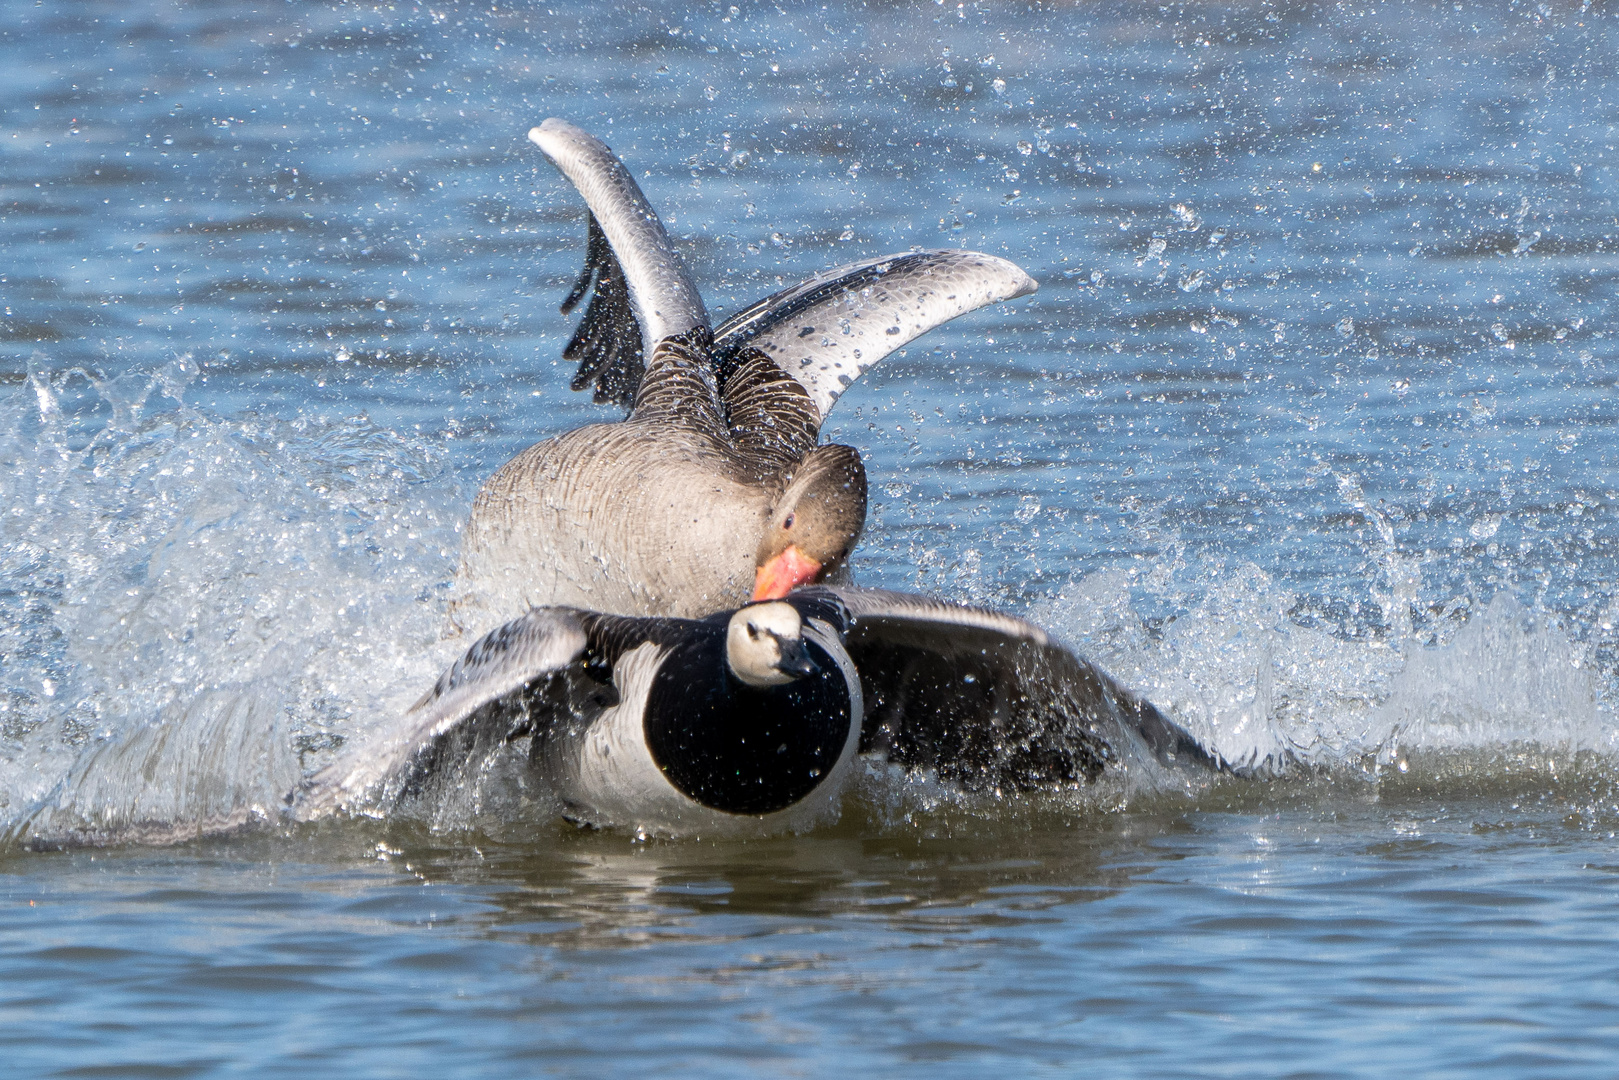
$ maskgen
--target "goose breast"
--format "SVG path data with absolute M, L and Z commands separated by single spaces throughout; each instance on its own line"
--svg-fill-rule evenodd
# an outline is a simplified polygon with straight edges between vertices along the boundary
M 475 784 L 485 762 L 515 738 L 530 737 L 529 760 L 537 778 L 575 821 L 675 835 L 743 836 L 806 828 L 833 818 L 859 752 L 973 792 L 1057 790 L 1087 786 L 1110 774 L 1130 786 L 1196 785 L 1232 769 L 1176 722 L 1033 625 L 1013 616 L 912 595 L 846 587 L 818 587 L 702 620 L 622 617 L 564 608 L 536 608 L 476 642 L 411 710 L 346 753 L 289 798 L 296 818 L 311 819 L 339 810 L 384 811 L 421 792 Z M 792 637 L 804 651 L 792 658 L 781 652 L 760 683 L 757 664 L 737 662 L 739 631 L 766 614 L 792 623 L 785 638 L 766 627 L 759 649 Z
M 771 511 L 771 492 L 737 473 L 735 462 L 724 450 L 654 424 L 631 421 L 582 428 L 533 446 L 502 467 L 481 489 L 465 533 L 457 620 L 472 630 L 503 622 L 536 604 L 558 604 L 629 615 L 694 617 L 746 603 L 753 581 L 755 547 Z

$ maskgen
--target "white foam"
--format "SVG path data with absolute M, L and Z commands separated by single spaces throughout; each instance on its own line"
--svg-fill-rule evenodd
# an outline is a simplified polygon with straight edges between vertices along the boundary
M 278 817 L 283 796 L 348 740 L 407 706 L 465 643 L 441 639 L 467 499 L 436 445 L 384 430 L 362 418 L 214 417 L 183 403 L 195 367 L 182 358 L 159 372 L 99 382 L 83 372 L 34 372 L 29 383 L 0 394 L 0 784 L 0 832 L 21 842 L 167 841 Z M 1198 564 L 1175 547 L 1139 574 L 1093 574 L 1031 614 L 1157 703 L 1228 760 L 1262 774 L 1301 769 L 1347 770 L 1367 777 L 1407 765 L 1413 753 L 1442 755 L 1530 744 L 1559 752 L 1619 753 L 1604 681 L 1575 633 L 1503 592 L 1464 620 L 1439 619 L 1437 644 L 1412 630 L 1422 566 L 1398 556 L 1382 528 L 1376 599 L 1390 616 L 1375 632 L 1356 636 L 1299 625 L 1295 594 L 1254 565 Z M 469 772 L 457 795 L 425 815 L 440 829 L 516 812 L 533 800 L 509 754 Z M 1076 805 L 1116 809 L 1139 797 L 1131 782 L 1076 795 Z M 896 782 L 892 806 L 926 810 L 938 793 L 914 778 Z M 1138 612 L 1139 593 L 1179 616 L 1152 633 Z
M 36 375 L 27 391 L 0 398 L 0 504 L 13 509 L 0 524 L 0 645 L 6 656 L 0 700 L 0 822 L 12 838 L 38 841 L 180 835 L 272 813 L 279 796 L 336 741 L 409 696 L 442 663 L 442 603 L 454 566 L 463 500 L 438 448 L 382 430 L 362 418 L 220 418 L 206 415 L 181 401 L 194 368 L 184 358 L 157 373 L 101 383 L 78 371 Z
M 1384 754 L 1390 760 L 1410 751 L 1463 749 L 1525 743 L 1565 752 L 1592 751 L 1611 754 L 1619 747 L 1618 732 L 1599 707 L 1598 682 L 1582 652 L 1553 618 L 1524 609 L 1509 593 L 1498 594 L 1482 614 L 1467 622 L 1444 647 L 1413 650 L 1376 714 L 1378 726 L 1387 730 Z
M 1619 753 L 1619 731 L 1586 651 L 1552 615 L 1530 611 L 1505 591 L 1431 645 L 1412 631 L 1409 597 L 1415 592 L 1402 586 L 1381 597 L 1394 614 L 1384 634 L 1357 639 L 1299 625 L 1289 614 L 1296 598 L 1257 567 L 1203 567 L 1209 583 L 1156 641 L 1134 611 L 1129 577 L 1115 573 L 1083 579 L 1040 613 L 1059 633 L 1169 712 L 1230 763 L 1264 774 L 1304 768 L 1349 769 L 1375 775 L 1383 766 L 1405 766 L 1413 751 L 1445 753 L 1529 744 L 1553 752 Z

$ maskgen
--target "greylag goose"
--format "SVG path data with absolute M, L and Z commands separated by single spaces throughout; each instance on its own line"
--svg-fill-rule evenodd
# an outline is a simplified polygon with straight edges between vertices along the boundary
M 969 789 L 1033 790 L 1092 782 L 1107 771 L 1166 766 L 1201 773 L 1220 771 L 1221 763 L 1162 713 L 1026 621 L 1001 613 L 886 591 L 822 586 L 699 620 L 615 616 L 558 607 L 536 608 L 480 639 L 408 713 L 316 775 L 294 799 L 295 816 L 310 820 L 340 809 L 383 809 L 460 777 L 513 739 L 530 736 L 530 767 L 574 821 L 674 835 L 731 835 L 801 828 L 831 814 L 857 752 L 871 753 Z
M 625 421 L 590 425 L 535 444 L 501 467 L 480 489 L 465 534 L 452 618 L 463 631 L 480 632 L 536 605 L 563 604 L 618 614 L 696 617 L 753 599 L 774 599 L 809 581 L 839 581 L 864 524 L 867 480 L 857 451 L 844 445 L 816 445 L 825 415 L 846 387 L 885 355 L 960 313 L 1036 291 L 1032 279 L 1008 260 L 966 251 L 918 251 L 841 267 L 766 298 L 714 328 L 694 284 L 633 177 L 602 142 L 564 121 L 550 118 L 529 135 L 583 195 L 588 207 L 586 265 L 563 310 L 592 295 L 564 357 L 580 362 L 574 388 L 595 387 L 597 399 L 629 405 Z

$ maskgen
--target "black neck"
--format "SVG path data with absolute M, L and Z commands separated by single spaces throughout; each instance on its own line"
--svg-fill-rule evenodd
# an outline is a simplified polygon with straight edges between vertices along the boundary
M 649 690 L 644 725 L 646 740 L 655 761 L 675 787 L 698 803 L 730 814 L 757 815 L 783 810 L 804 798 L 827 778 L 840 757 L 852 724 L 852 706 L 841 668 L 817 643 L 805 642 L 821 673 L 776 688 L 750 688 L 731 675 L 725 656 L 725 633 L 717 626 L 712 633 L 700 633 L 672 648 Z

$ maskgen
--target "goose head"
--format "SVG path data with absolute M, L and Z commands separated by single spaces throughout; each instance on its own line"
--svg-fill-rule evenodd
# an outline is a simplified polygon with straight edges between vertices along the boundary
M 759 689 L 785 685 L 804 677 L 818 673 L 820 669 L 809 656 L 804 644 L 802 617 L 793 606 L 784 602 L 775 601 L 751 605 L 738 610 L 729 621 L 727 639 L 727 661 L 731 671 L 741 682 Z
M 754 601 L 781 599 L 798 586 L 820 581 L 844 564 L 863 531 L 867 505 L 867 481 L 862 461 L 856 449 L 835 443 L 813 448 L 794 469 L 776 505 L 757 550 Z

